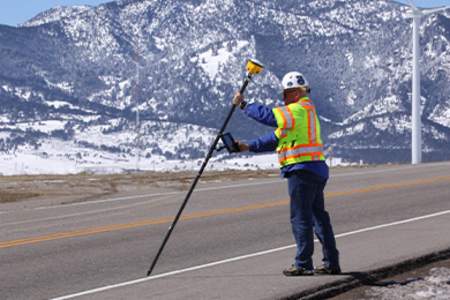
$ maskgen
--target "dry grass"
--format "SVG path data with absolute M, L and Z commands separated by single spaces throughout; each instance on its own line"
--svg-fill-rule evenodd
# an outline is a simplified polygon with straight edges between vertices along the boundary
M 63 203 L 69 203 L 83 201 L 88 201 L 103 196 L 112 195 L 121 192 L 125 192 L 142 191 L 146 189 L 162 187 L 178 190 L 186 189 L 191 183 L 197 174 L 196 172 L 144 172 L 140 173 L 96 175 L 84 173 L 73 175 L 56 175 L 0 176 L 0 203 L 13 202 L 36 198 L 60 198 Z M 260 171 L 209 171 L 204 173 L 201 180 L 203 182 L 222 180 L 236 180 L 250 178 L 259 178 L 271 176 L 277 176 L 278 170 L 268 171 Z
M 143 192 L 152 188 L 165 188 L 177 190 L 186 190 L 190 185 L 198 172 L 147 172 L 120 174 L 104 174 L 98 175 L 85 173 L 70 175 L 31 175 L 9 176 L 0 176 L 0 203 L 7 203 L 25 200 L 42 199 L 59 199 L 59 203 L 68 203 L 86 201 L 100 197 L 121 193 Z M 205 171 L 200 182 L 228 181 L 229 180 L 238 181 L 241 179 L 274 177 L 279 176 L 279 170 L 269 170 L 243 171 L 230 170 L 226 171 Z M 357 166 L 349 168 L 364 168 L 368 166 Z M 338 167 L 333 169 L 342 169 Z
M 0 203 L 4 203 L 15 202 L 23 200 L 40 196 L 40 194 L 31 192 L 12 192 L 4 191 L 0 190 Z

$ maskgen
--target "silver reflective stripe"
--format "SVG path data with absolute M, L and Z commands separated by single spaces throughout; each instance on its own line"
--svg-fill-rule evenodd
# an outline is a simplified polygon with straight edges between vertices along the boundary
M 315 143 L 317 138 L 316 127 L 316 122 L 314 112 L 313 110 L 308 110 L 309 118 L 309 125 L 311 129 L 311 139 L 310 143 Z
M 279 108 L 284 116 L 284 117 L 286 121 L 285 128 L 293 128 L 293 122 L 294 122 L 289 112 L 287 107 L 283 106 L 281 107 L 279 107 Z
M 305 154 L 321 152 L 323 152 L 323 146 L 311 146 L 307 147 L 301 147 L 283 152 L 280 152 L 278 156 L 279 158 L 279 160 L 285 160 L 287 157 L 300 155 Z

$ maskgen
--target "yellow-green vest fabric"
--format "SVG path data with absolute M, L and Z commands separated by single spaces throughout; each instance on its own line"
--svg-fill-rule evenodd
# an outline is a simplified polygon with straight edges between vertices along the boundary
M 325 160 L 323 149 L 323 144 L 321 138 L 321 133 L 319 120 L 313 103 L 307 96 L 298 101 L 285 106 L 277 107 L 272 110 L 274 114 L 277 122 L 277 128 L 274 133 L 278 139 L 278 144 L 277 148 L 278 158 L 281 167 L 293 164 L 311 161 L 321 161 Z

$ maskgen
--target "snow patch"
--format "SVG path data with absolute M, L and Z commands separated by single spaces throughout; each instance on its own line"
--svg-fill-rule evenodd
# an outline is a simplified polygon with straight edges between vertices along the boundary
M 394 285 L 390 285 L 387 287 L 374 287 L 367 291 L 366 295 L 373 299 L 430 299 L 441 300 L 448 299 L 448 295 L 450 295 L 450 286 L 448 283 L 450 276 L 450 268 L 438 267 L 440 268 L 433 268 L 429 271 L 429 275 L 424 278 L 419 278 L 410 282 L 411 283 L 403 284 L 399 283 Z
M 2 129 L 8 129 L 12 130 L 19 129 L 23 131 L 26 131 L 27 129 L 31 129 L 45 133 L 50 133 L 55 130 L 59 130 L 64 129 L 64 127 L 66 123 L 66 121 L 56 120 L 46 120 L 48 121 L 44 121 L 26 122 L 16 123 L 13 125 L 2 125 Z
M 72 109 L 76 109 L 77 107 L 74 106 L 70 103 L 66 101 L 54 100 L 48 100 L 47 103 L 51 106 L 58 109 L 59 108 L 64 107 L 68 107 Z
M 336 139 L 341 138 L 346 136 L 350 136 L 361 132 L 364 130 L 365 126 L 365 124 L 363 123 L 359 123 L 354 126 L 348 127 L 342 130 L 339 130 L 330 134 L 329 137 L 329 138 Z
M 450 105 L 442 104 L 438 104 L 434 109 L 429 118 L 437 123 L 450 128 Z
M 233 49 L 231 51 L 225 47 L 216 50 L 210 49 L 207 51 L 199 54 L 197 58 L 190 59 L 193 62 L 198 61 L 199 65 L 208 75 L 212 80 L 215 78 L 219 71 L 222 64 L 225 64 L 232 55 L 234 53 L 238 51 L 250 43 L 247 41 L 241 40 L 237 42 L 237 46 Z
M 164 50 L 166 45 L 165 40 L 165 39 L 154 36 L 153 35 L 153 39 L 155 40 L 155 46 L 160 50 Z
M 361 110 L 344 120 L 343 124 L 348 124 L 359 121 L 366 118 L 384 114 L 388 113 L 389 114 L 395 112 L 400 111 L 400 101 L 396 95 L 392 95 L 385 98 L 379 99 L 369 104 Z M 357 98 L 354 95 L 352 96 Z
M 353 53 L 349 52 L 347 52 L 345 56 L 346 56 L 347 59 L 350 66 L 354 66 L 353 65 L 354 60 Z
M 347 96 L 346 100 L 346 104 L 349 105 L 354 105 L 355 103 L 355 101 L 357 97 L 354 91 L 352 90 L 350 90 Z
M 364 67 L 367 69 L 371 69 L 379 67 L 380 61 L 381 59 L 379 55 L 369 55 L 365 58 L 364 63 Z
M 47 79 L 48 78 L 43 77 L 47 85 L 52 88 L 56 88 L 60 90 L 64 91 L 68 93 L 72 93 L 73 91 L 73 87 L 71 83 L 62 81 L 63 82 L 54 83 Z

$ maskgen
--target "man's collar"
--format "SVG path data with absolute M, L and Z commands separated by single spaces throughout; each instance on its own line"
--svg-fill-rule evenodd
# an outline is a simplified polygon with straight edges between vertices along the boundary
M 300 98 L 296 101 L 292 102 L 288 104 L 285 103 L 286 106 L 291 104 L 303 102 L 312 102 L 309 97 L 310 96 L 305 96 Z

